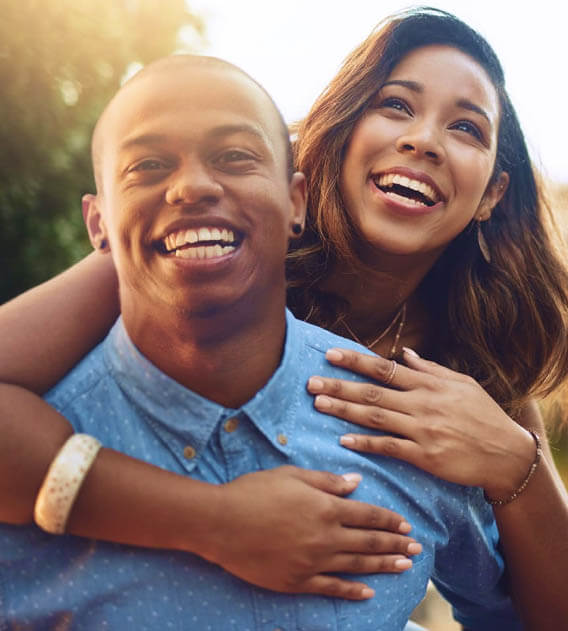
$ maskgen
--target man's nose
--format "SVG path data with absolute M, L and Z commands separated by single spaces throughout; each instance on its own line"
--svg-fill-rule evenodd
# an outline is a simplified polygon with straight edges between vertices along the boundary
M 219 200 L 223 195 L 223 188 L 220 183 L 216 180 L 213 170 L 199 160 L 195 159 L 184 161 L 172 176 L 170 185 L 166 193 L 166 202 L 172 205 L 195 204 L 204 202 L 213 203 Z

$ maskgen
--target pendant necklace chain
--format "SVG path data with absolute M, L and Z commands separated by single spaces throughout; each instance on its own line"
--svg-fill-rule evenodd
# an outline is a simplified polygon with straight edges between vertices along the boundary
M 402 332 L 406 322 L 406 314 L 407 306 L 405 301 L 388 326 L 372 341 L 368 343 L 363 342 L 354 332 L 345 319 L 341 320 L 344 327 L 349 333 L 353 340 L 366 347 L 371 349 L 387 335 L 393 328 L 398 321 L 398 325 L 394 341 L 389 353 L 388 358 L 389 360 L 395 356 Z

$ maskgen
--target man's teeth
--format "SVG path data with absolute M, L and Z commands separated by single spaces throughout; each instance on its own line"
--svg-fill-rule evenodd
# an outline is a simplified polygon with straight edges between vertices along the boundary
M 170 252 L 187 245 L 194 246 L 186 249 L 200 251 L 205 249 L 220 248 L 224 254 L 235 249 L 232 245 L 235 240 L 234 232 L 225 228 L 220 229 L 215 227 L 203 227 L 198 229 L 193 229 L 181 230 L 168 235 L 162 240 L 167 251 Z M 210 244 L 213 241 L 220 242 L 219 244 L 203 246 L 197 246 L 195 245 L 202 242 Z M 184 258 L 209 258 L 204 255 L 199 257 L 193 256 L 184 256 Z M 181 255 L 179 249 L 175 255 Z
M 413 179 L 394 173 L 380 175 L 375 181 L 380 188 L 387 188 L 396 185 L 415 191 L 421 194 L 433 203 L 433 204 L 439 201 L 439 197 L 437 193 L 430 185 L 425 182 Z M 411 201 L 406 197 L 395 193 L 384 191 L 397 197 L 404 197 L 405 200 Z M 419 202 L 418 201 L 416 205 L 425 205 Z

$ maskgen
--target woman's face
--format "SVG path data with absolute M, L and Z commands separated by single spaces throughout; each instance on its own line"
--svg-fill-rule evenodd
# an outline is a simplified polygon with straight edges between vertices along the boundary
M 498 97 L 490 78 L 479 64 L 463 52 L 449 46 L 431 45 L 414 50 L 401 60 L 355 126 L 347 148 L 340 175 L 340 190 L 347 209 L 364 242 L 370 245 L 372 253 L 438 255 L 473 218 L 486 220 L 502 195 L 507 181 L 505 173 L 496 184 L 488 188 L 495 161 L 500 113 Z

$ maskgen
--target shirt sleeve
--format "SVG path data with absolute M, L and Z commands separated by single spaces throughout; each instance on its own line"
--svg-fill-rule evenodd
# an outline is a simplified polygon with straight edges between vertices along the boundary
M 469 488 L 467 508 L 461 516 L 456 517 L 457 521 L 447 545 L 442 549 L 437 550 L 435 566 L 432 580 L 440 592 L 451 604 L 454 618 L 465 627 L 474 631 L 522 631 L 523 627 L 505 587 L 504 572 L 504 561 L 498 547 L 499 539 L 498 531 L 491 508 L 484 500 L 481 490 L 477 488 Z

